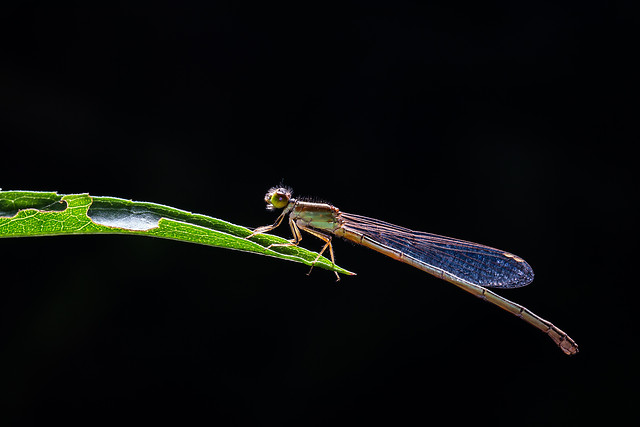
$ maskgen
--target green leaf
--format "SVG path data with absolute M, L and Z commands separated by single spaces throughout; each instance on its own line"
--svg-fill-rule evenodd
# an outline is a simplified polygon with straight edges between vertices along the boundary
M 317 258 L 318 254 L 297 246 L 277 246 L 268 248 L 269 245 L 286 243 L 289 241 L 274 235 L 262 234 L 245 239 L 251 234 L 251 230 L 216 218 L 192 213 L 167 206 L 148 202 L 137 202 L 118 198 L 93 196 L 86 194 L 60 195 L 54 192 L 8 191 L 0 191 L 0 237 L 23 237 L 92 234 L 118 234 L 137 235 L 169 239 L 255 253 L 302 263 L 311 266 Z M 355 274 L 335 265 L 324 257 L 320 256 L 314 266 L 344 274 Z

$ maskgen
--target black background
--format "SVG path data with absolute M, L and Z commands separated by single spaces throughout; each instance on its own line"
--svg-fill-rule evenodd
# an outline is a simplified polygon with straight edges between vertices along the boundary
M 53 190 L 63 194 L 84 192 L 161 203 L 252 227 L 271 223 L 276 216 L 264 210 L 263 194 L 282 180 L 299 194 L 330 201 L 342 209 L 418 229 L 497 246 L 526 258 L 537 274 L 531 287 L 500 292 L 566 330 L 580 345 L 580 354 L 567 358 L 546 336 L 518 319 L 420 271 L 348 243 L 335 242 L 337 263 L 359 274 L 336 283 L 332 273 L 317 269 L 308 278 L 306 266 L 254 255 L 169 241 L 115 235 L 1 240 L 0 389 L 4 416 L 13 424 L 132 422 L 188 421 L 275 424 L 489 422 L 493 424 L 566 425 L 632 420 L 638 376 L 634 287 L 626 268 L 633 265 L 628 211 L 638 192 L 633 182 L 630 94 L 633 19 L 624 5 L 610 2 L 353 3 L 288 5 L 205 2 L 83 2 L 79 5 L 21 3 L 4 7 L 0 88 L 0 186 L 5 190 Z M 321 243 L 308 235 L 301 244 L 316 251 Z

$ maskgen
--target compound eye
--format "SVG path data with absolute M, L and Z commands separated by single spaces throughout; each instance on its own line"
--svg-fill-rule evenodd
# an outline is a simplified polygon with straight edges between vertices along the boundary
M 283 189 L 278 189 L 272 193 L 270 200 L 269 200 L 273 207 L 277 209 L 282 209 L 288 205 L 291 194 L 287 191 Z

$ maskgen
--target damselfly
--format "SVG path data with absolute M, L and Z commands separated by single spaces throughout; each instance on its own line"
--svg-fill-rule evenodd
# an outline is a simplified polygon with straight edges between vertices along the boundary
M 298 245 L 302 238 L 300 229 L 326 242 L 316 259 L 328 248 L 331 260 L 335 264 L 333 249 L 331 242 L 333 236 L 341 237 L 374 250 L 445 280 L 484 300 L 494 304 L 513 314 L 546 333 L 566 354 L 571 355 L 578 353 L 578 346 L 568 335 L 548 321 L 543 319 L 524 307 L 502 297 L 486 288 L 515 288 L 527 285 L 534 279 L 533 269 L 521 258 L 508 252 L 479 244 L 429 233 L 415 231 L 368 217 L 346 213 L 329 204 L 310 202 L 294 199 L 290 189 L 282 187 L 273 187 L 264 195 L 268 210 L 283 209 L 274 224 L 257 228 L 248 238 L 261 233 L 265 233 L 279 226 L 286 215 L 294 238 L 288 243 L 276 245 Z

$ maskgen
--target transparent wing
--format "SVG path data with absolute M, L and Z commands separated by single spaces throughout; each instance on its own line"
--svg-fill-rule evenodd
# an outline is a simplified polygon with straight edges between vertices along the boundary
M 341 213 L 340 217 L 346 229 L 365 236 L 421 262 L 451 274 L 473 284 L 484 287 L 513 288 L 525 286 L 533 280 L 534 274 L 529 264 L 519 257 L 504 251 L 483 245 L 424 232 L 419 232 L 363 216 L 345 213 Z

